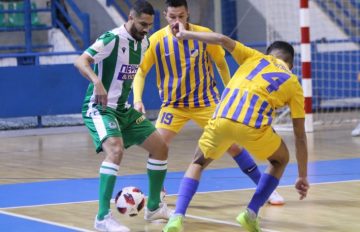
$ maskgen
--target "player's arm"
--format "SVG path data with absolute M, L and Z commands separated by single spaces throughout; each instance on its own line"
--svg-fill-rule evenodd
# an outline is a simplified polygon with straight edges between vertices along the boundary
M 211 45 L 207 46 L 207 51 L 210 55 L 215 64 L 218 71 L 223 82 L 224 86 L 226 86 L 230 80 L 231 77 L 228 65 L 225 58 L 225 52 L 221 46 L 217 45 Z
M 227 85 L 229 82 L 231 77 L 229 68 L 227 63 L 225 59 L 225 57 L 221 57 L 221 59 L 214 59 L 216 66 L 223 82 L 224 86 L 228 86 Z
M 219 33 L 211 32 L 195 32 L 186 30 L 183 25 L 179 22 L 179 31 L 176 36 L 180 39 L 193 39 L 203 41 L 207 43 L 214 44 L 218 44 L 222 46 L 229 51 L 237 63 L 241 65 L 249 58 L 257 56 L 262 57 L 265 55 L 260 52 L 256 50 L 246 46 L 239 42 Z
M 145 84 L 145 79 L 147 75 L 147 74 L 155 62 L 155 59 L 152 50 L 152 43 L 150 39 L 150 46 L 145 53 L 142 61 L 140 65 L 134 78 L 133 84 L 134 102 L 134 109 L 142 113 L 146 113 L 145 108 L 142 101 L 142 97 Z
M 76 60 L 74 65 L 75 65 L 82 75 L 94 84 L 95 102 L 103 107 L 103 110 L 105 110 L 107 103 L 107 92 L 103 85 L 102 81 L 98 77 L 94 72 L 90 65 L 93 63 L 99 63 L 110 55 L 113 48 L 115 44 L 115 40 L 116 36 L 110 32 L 106 32 L 97 39 L 94 44 L 93 44 L 80 56 Z
M 84 77 L 94 84 L 94 89 L 96 97 L 95 99 L 95 103 L 100 104 L 104 110 L 107 104 L 107 93 L 101 81 L 98 77 L 94 72 L 91 66 L 92 63 L 94 63 L 94 59 L 86 53 L 84 52 L 83 54 L 76 59 L 74 64 L 75 66 Z
M 296 156 L 298 167 L 298 178 L 296 182 L 295 187 L 300 195 L 300 200 L 306 197 L 309 186 L 307 178 L 307 165 L 308 159 L 307 140 L 305 130 L 305 115 L 304 104 L 305 100 L 302 88 L 296 76 L 292 76 L 285 84 L 289 83 L 288 87 L 287 85 L 289 99 L 288 103 L 290 110 L 293 123 L 295 142 Z
M 298 167 L 298 178 L 296 182 L 295 187 L 300 195 L 301 200 L 305 198 L 307 194 L 307 192 L 309 188 L 309 184 L 307 178 L 307 168 L 308 158 L 307 145 L 307 141 L 304 123 L 305 125 L 305 119 L 303 118 L 293 118 L 293 124 L 295 140 L 296 156 Z
M 179 31 L 176 35 L 177 38 L 182 39 L 187 39 L 198 40 L 202 41 L 206 43 L 214 44 L 218 44 L 222 46 L 227 50 L 230 52 L 232 52 L 236 46 L 236 42 L 232 39 L 222 34 L 214 32 L 195 32 L 186 30 L 183 24 L 179 22 Z

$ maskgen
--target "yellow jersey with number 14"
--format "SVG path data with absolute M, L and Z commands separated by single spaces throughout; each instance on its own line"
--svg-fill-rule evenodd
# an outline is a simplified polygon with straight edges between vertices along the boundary
M 296 75 L 292 74 L 285 63 L 281 60 L 269 55 L 265 55 L 238 42 L 237 42 L 232 55 L 240 66 L 223 92 L 221 98 L 221 102 L 214 113 L 213 118 L 219 117 L 230 119 L 251 127 L 260 128 L 271 124 L 275 115 L 275 109 L 288 105 L 290 109 L 292 118 L 305 118 L 303 90 Z

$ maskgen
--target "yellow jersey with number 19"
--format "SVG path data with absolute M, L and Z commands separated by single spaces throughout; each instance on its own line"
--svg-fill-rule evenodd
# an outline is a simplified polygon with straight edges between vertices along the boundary
M 270 55 L 265 55 L 238 42 L 237 42 L 232 55 L 240 66 L 223 92 L 221 98 L 221 102 L 214 113 L 213 118 L 219 117 L 230 119 L 251 127 L 260 128 L 271 124 L 275 115 L 275 109 L 288 105 L 290 109 L 292 118 L 305 118 L 304 103 L 304 97 L 302 88 L 296 75 L 292 74 L 284 62 Z

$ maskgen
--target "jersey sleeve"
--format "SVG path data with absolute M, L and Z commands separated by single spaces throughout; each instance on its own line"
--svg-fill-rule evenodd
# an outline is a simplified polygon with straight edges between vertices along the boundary
M 208 44 L 207 47 L 207 51 L 211 57 L 215 64 L 217 68 L 223 82 L 224 86 L 226 86 L 230 80 L 231 76 L 230 77 L 230 72 L 226 61 L 225 58 L 225 52 L 223 48 L 219 45 L 212 45 Z
M 86 53 L 94 59 L 94 63 L 99 63 L 110 55 L 114 47 L 117 36 L 110 32 L 106 32 L 97 39 L 85 52 Z
M 224 86 L 226 86 L 230 80 L 231 77 L 227 62 L 226 63 L 225 56 L 225 52 L 223 48 L 219 45 L 213 44 L 207 44 L 206 50 L 209 55 L 214 62 L 218 71 L 223 82 Z M 204 27 L 197 27 L 196 31 L 211 32 L 213 31 L 208 28 Z
M 304 104 L 305 100 L 302 87 L 301 86 L 295 75 L 294 79 L 295 78 L 294 82 L 292 86 L 293 86 L 292 90 L 288 91 L 293 93 L 290 98 L 289 102 L 289 106 L 291 114 L 291 118 L 303 118 L 305 117 L 305 113 Z
M 258 57 L 262 57 L 266 56 L 262 53 L 256 50 L 246 46 L 239 42 L 236 42 L 235 48 L 234 49 L 231 53 L 233 57 L 238 64 L 243 64 L 247 59 L 252 58 Z

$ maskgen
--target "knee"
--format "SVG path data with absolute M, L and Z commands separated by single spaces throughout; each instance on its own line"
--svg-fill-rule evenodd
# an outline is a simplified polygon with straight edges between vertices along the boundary
M 227 151 L 230 155 L 234 157 L 239 154 L 242 150 L 238 145 L 234 144 L 232 144 Z
M 195 155 L 195 157 L 192 163 L 194 165 L 198 165 L 201 170 L 201 171 L 205 169 L 210 163 L 213 160 L 205 158 L 202 152 L 198 149 Z
M 118 162 L 120 161 L 122 157 L 124 152 L 124 148 L 121 142 L 119 141 L 111 141 L 109 144 L 109 149 L 107 149 L 107 154 L 110 159 Z
M 159 144 L 155 150 L 149 151 L 150 152 L 149 157 L 152 158 L 159 160 L 167 160 L 168 158 L 168 153 L 169 149 L 168 145 L 164 142 L 160 144 Z
M 167 159 L 168 157 L 169 148 L 167 143 L 164 143 L 161 147 L 160 152 L 162 159 Z
M 277 156 L 276 159 L 271 159 L 270 162 L 273 166 L 282 167 L 280 168 L 285 168 L 287 165 L 289 161 L 289 153 L 287 152 L 283 152 L 281 156 Z

